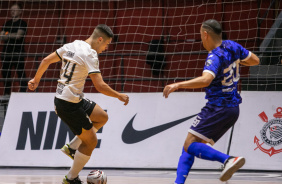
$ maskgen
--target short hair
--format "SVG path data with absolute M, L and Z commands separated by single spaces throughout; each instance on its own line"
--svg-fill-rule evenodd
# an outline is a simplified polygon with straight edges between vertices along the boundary
M 97 25 L 92 35 L 93 35 L 94 38 L 101 37 L 103 37 L 102 33 L 103 34 L 109 38 L 113 38 L 114 36 L 113 32 L 112 32 L 111 28 L 104 24 L 100 24 L 98 25 Z
M 220 23 L 216 20 L 212 19 L 208 19 L 210 20 L 207 20 L 202 23 L 202 27 L 207 30 L 210 31 L 211 31 L 217 35 L 220 36 L 222 32 L 222 28 Z
M 23 4 L 22 4 L 18 2 L 17 3 L 13 3 L 11 7 L 17 5 L 21 11 L 23 8 Z

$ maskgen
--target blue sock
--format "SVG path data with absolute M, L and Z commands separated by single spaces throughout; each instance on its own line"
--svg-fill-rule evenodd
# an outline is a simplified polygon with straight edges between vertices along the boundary
M 224 164 L 225 160 L 229 158 L 230 156 L 220 152 L 207 145 L 203 143 L 194 142 L 189 146 L 188 151 L 188 153 L 202 159 L 213 161 L 218 161 Z
M 177 170 L 177 176 L 175 182 L 175 183 L 180 184 L 184 184 L 187 177 L 192 166 L 194 162 L 194 156 L 186 152 L 185 151 L 183 147 L 182 154 L 179 159 Z

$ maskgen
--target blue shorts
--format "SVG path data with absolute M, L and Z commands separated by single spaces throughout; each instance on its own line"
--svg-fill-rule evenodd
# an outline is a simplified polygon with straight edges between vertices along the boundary
M 229 128 L 233 126 L 236 122 L 239 116 L 239 106 L 235 107 L 221 107 L 208 104 L 206 104 L 206 105 L 197 116 L 189 130 L 189 132 L 196 136 L 213 145 L 216 142 L 227 132 Z

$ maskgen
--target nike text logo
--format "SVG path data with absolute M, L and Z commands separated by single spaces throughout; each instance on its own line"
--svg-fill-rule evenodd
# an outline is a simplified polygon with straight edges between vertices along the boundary
M 133 117 L 126 126 L 122 134 L 122 139 L 124 143 L 131 144 L 137 143 L 142 141 L 157 134 L 166 130 L 183 122 L 192 118 L 197 115 L 197 114 L 187 117 L 161 125 L 149 129 L 138 131 L 140 130 L 135 130 L 132 125 L 136 114 Z

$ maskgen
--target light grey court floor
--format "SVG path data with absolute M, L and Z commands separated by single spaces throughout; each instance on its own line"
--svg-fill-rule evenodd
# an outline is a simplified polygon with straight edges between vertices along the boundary
M 227 182 L 222 182 L 218 180 L 220 172 L 214 171 L 204 171 L 192 170 L 185 184 L 282 184 L 282 172 L 246 172 L 242 171 L 235 173 L 231 179 Z M 60 184 L 64 176 L 68 171 L 67 169 L 36 169 L 22 168 L 18 169 L 10 168 L 0 168 L 0 184 Z M 173 184 L 175 177 L 175 171 L 158 170 L 123 170 L 119 169 L 115 170 L 101 169 L 106 173 L 108 177 L 108 184 Z M 80 174 L 80 178 L 84 181 L 86 181 L 86 176 L 92 170 L 84 169 Z

